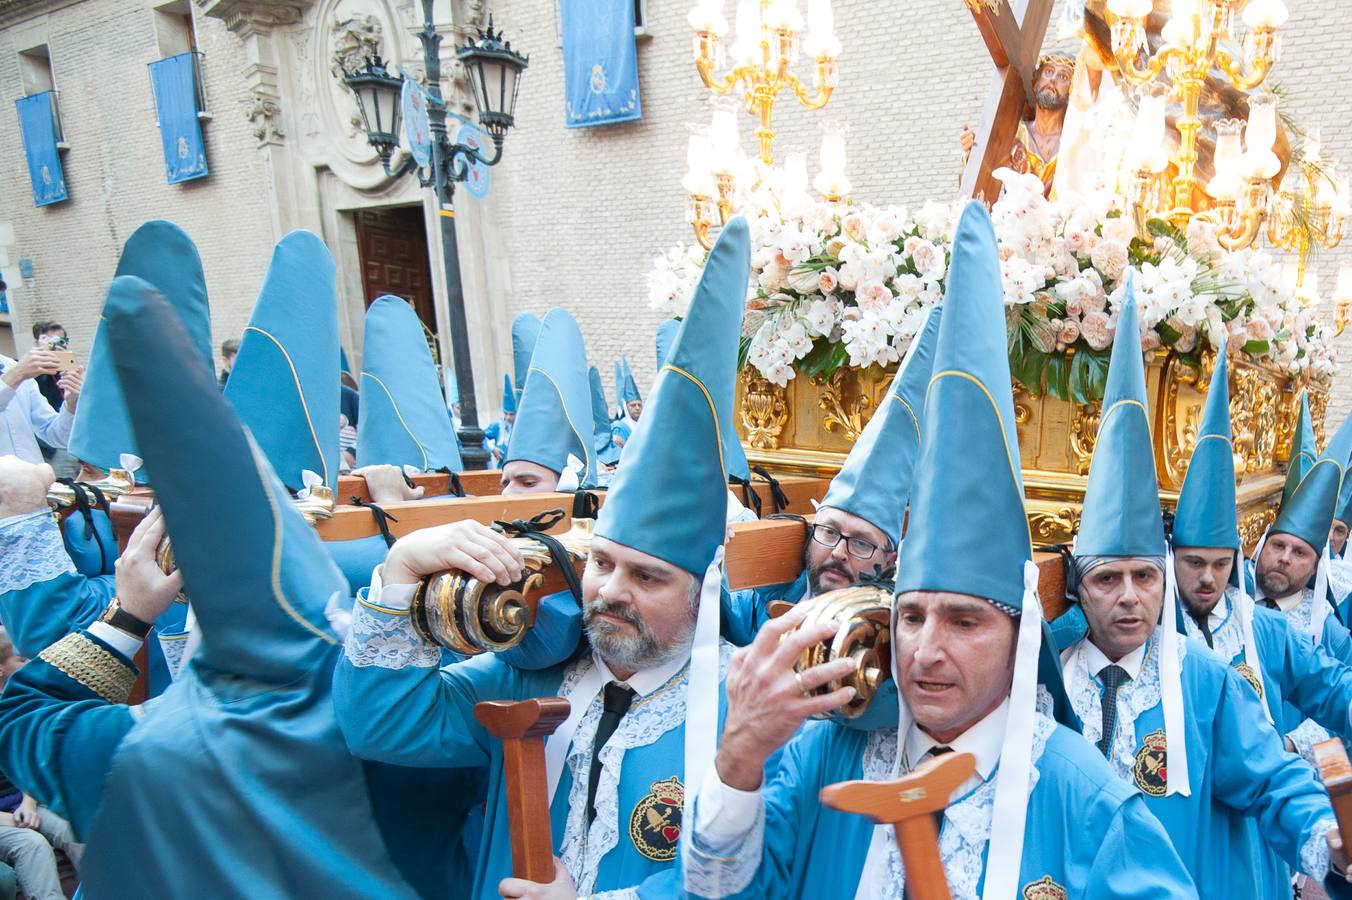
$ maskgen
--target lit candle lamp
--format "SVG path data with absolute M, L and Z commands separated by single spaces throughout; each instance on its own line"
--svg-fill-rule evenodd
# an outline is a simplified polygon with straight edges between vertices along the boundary
M 1225 119 L 1216 123 L 1215 128 L 1217 136 L 1213 162 L 1215 174 L 1207 186 L 1208 193 L 1217 200 L 1235 201 L 1243 190 L 1244 182 L 1240 169 L 1242 154 L 1240 133 L 1243 123 L 1237 119 Z
M 1150 14 L 1153 7 L 1152 0 L 1108 0 L 1107 7 L 1110 12 L 1119 18 L 1133 19 L 1142 18 Z
M 687 151 L 687 172 L 682 180 L 682 187 L 691 195 L 710 197 L 715 193 L 715 187 L 712 172 L 712 158 L 713 152 L 708 127 L 691 125 Z
M 753 64 L 759 60 L 761 41 L 761 10 L 759 0 L 738 0 L 735 19 L 735 37 L 731 50 L 734 59 L 740 64 L 746 65 Z
M 1288 9 L 1282 0 L 1250 0 L 1243 11 L 1243 21 L 1250 29 L 1274 30 L 1283 26 L 1289 17 Z
M 716 174 L 725 174 L 736 170 L 741 155 L 740 150 L 737 118 L 739 109 L 734 105 L 721 104 L 713 113 L 709 137 L 711 147 L 710 160 L 710 170 Z
M 814 186 L 826 199 L 842 199 L 849 194 L 851 186 L 845 173 L 846 163 L 846 146 L 845 142 L 846 126 L 840 123 L 823 124 L 823 135 L 820 153 L 821 170 L 813 182 Z

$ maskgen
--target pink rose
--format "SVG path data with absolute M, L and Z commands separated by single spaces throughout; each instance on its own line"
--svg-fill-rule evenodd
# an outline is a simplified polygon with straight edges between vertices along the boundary
M 863 242 L 865 238 L 866 230 L 863 220 L 857 213 L 850 213 L 843 218 L 842 223 L 842 231 L 847 237 L 856 242 Z
M 1081 334 L 1092 349 L 1097 350 L 1104 350 L 1112 343 L 1114 330 L 1106 313 L 1098 310 L 1086 313 L 1080 325 Z
M 1162 342 L 1157 332 L 1152 328 L 1147 330 L 1141 339 L 1141 348 L 1143 352 L 1150 352 L 1160 347 Z
M 1247 323 L 1246 330 L 1248 339 L 1258 341 L 1269 341 L 1273 335 L 1273 331 L 1271 323 L 1265 318 L 1261 317 L 1256 317 Z
M 830 294 L 834 292 L 839 285 L 839 276 L 837 271 L 833 268 L 826 268 L 820 272 L 819 276 L 818 285 L 819 291 L 823 294 Z
M 1060 328 L 1057 333 L 1057 343 L 1067 346 L 1074 344 L 1076 340 L 1080 337 L 1080 327 L 1073 321 L 1068 319 L 1061 322 Z
M 1113 281 L 1120 279 L 1126 270 L 1129 260 L 1126 246 L 1117 241 L 1105 239 L 1098 244 L 1091 253 L 1091 261 L 1095 268 L 1106 278 Z
M 1068 316 L 1078 318 L 1082 316 L 1085 312 L 1083 303 L 1077 294 L 1066 301 L 1066 311 Z
M 859 283 L 856 289 L 855 296 L 857 305 L 862 309 L 872 311 L 880 311 L 892 301 L 893 296 L 880 279 L 869 279 Z
M 1079 253 L 1085 250 L 1087 245 L 1087 237 L 1084 231 L 1075 230 L 1069 232 L 1065 237 L 1065 243 L 1066 249 L 1073 253 Z

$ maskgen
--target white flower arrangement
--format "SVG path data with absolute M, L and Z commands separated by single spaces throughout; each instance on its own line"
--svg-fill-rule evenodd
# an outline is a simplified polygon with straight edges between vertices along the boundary
M 1152 241 L 1142 241 L 1118 197 L 1107 193 L 1048 202 L 1038 178 L 1003 169 L 995 173 L 1005 187 L 991 214 L 1000 246 L 1012 372 L 1029 390 L 1083 402 L 1101 398 L 1128 272 L 1134 273 L 1143 352 L 1164 346 L 1192 361 L 1225 335 L 1232 350 L 1290 373 L 1327 380 L 1335 370 L 1330 330 L 1293 292 L 1271 254 L 1257 250 L 1225 251 L 1211 226 L 1195 218 L 1184 235 L 1164 222 L 1151 221 Z M 818 201 L 802 196 L 789 203 L 777 192 L 764 188 L 739 199 L 738 209 L 750 226 L 753 257 L 742 336 L 745 362 L 780 387 L 798 375 L 825 377 L 844 365 L 861 368 L 897 363 L 922 324 L 927 308 L 943 299 L 952 234 L 963 203 L 927 203 L 913 212 L 902 207 Z M 648 277 L 650 306 L 672 315 L 682 314 L 692 296 L 706 255 L 698 246 L 678 246 L 658 255 Z

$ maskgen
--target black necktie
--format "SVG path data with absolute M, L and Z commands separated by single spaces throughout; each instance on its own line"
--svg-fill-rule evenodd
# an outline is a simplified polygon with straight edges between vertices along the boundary
M 1117 694 L 1121 685 L 1130 680 L 1128 673 L 1120 666 L 1112 664 L 1102 668 L 1098 676 L 1104 687 L 1102 699 L 1102 736 L 1097 745 L 1101 752 L 1108 757 L 1115 728 L 1117 709 Z
M 628 685 L 612 681 L 605 685 L 603 700 L 603 709 L 593 742 L 587 794 L 588 825 L 594 820 L 596 813 L 594 803 L 597 787 L 602 766 L 599 757 L 600 752 L 617 728 L 621 719 L 628 711 L 636 694 Z
M 1209 614 L 1204 614 L 1199 616 L 1194 616 L 1193 620 L 1200 630 L 1208 647 L 1214 649 L 1214 637 L 1209 625 Z
M 1279 607 L 1275 600 L 1266 597 L 1259 600 L 1259 605 L 1272 610 L 1278 610 Z

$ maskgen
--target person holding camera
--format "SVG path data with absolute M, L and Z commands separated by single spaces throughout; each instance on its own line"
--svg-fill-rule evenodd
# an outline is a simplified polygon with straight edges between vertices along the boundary
M 51 447 L 64 449 L 70 436 L 83 378 L 83 369 L 75 365 L 70 351 L 53 347 L 50 342 L 40 341 L 17 361 L 0 354 L 0 455 L 13 454 L 28 462 L 41 464 L 43 457 L 37 442 L 39 438 Z M 57 385 L 65 397 L 59 413 L 55 410 L 39 389 L 36 379 L 44 374 L 57 377 Z

